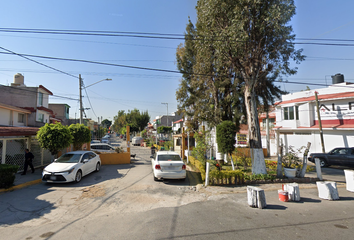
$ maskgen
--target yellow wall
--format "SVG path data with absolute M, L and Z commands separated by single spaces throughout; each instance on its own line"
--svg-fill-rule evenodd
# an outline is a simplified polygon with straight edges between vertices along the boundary
M 129 152 L 125 152 L 123 153 L 101 153 L 99 154 L 101 161 L 102 165 L 117 164 L 130 164 L 130 154 Z

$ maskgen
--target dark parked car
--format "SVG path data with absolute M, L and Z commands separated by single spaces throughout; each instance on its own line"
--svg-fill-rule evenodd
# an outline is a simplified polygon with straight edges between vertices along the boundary
M 321 167 L 326 167 L 332 165 L 339 165 L 343 166 L 354 167 L 354 148 L 346 148 L 342 147 L 344 148 L 336 148 L 332 150 L 327 153 L 311 153 L 309 157 L 308 158 L 309 161 L 315 163 L 315 158 L 319 158 Z

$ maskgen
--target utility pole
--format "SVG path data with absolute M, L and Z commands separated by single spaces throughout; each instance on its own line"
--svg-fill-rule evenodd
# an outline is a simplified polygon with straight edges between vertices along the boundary
M 81 74 L 79 74 L 79 87 L 80 103 L 80 124 L 82 124 L 83 120 L 82 111 L 83 113 L 82 98 L 82 81 Z
M 320 112 L 318 98 L 317 93 L 318 95 L 317 91 L 315 91 L 316 105 L 317 109 L 317 113 L 319 125 L 320 136 L 322 148 L 322 152 L 325 153 L 324 141 L 323 136 L 322 126 L 321 121 Z

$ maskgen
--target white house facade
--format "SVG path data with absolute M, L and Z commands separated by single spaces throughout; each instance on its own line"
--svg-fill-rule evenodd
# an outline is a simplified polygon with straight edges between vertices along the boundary
M 317 112 L 315 92 L 317 92 L 320 116 L 324 142 L 325 151 L 327 152 L 336 147 L 350 147 L 354 146 L 354 84 L 343 81 L 332 85 L 326 88 L 304 91 L 281 96 L 283 101 L 276 103 L 276 120 L 275 127 L 277 138 L 277 143 L 283 143 L 286 152 L 289 146 L 294 146 L 295 150 L 307 145 L 307 142 L 311 142 L 310 152 L 322 152 L 322 146 L 320 134 L 319 120 Z

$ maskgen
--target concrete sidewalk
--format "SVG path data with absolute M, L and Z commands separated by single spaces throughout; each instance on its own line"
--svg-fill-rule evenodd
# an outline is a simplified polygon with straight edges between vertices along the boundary
M 21 173 L 16 173 L 15 177 L 14 186 L 11 187 L 6 189 L 0 189 L 0 193 L 3 192 L 10 191 L 28 186 L 42 182 L 41 181 L 42 174 L 42 170 L 41 168 L 37 168 L 34 173 L 31 173 L 31 170 L 27 171 L 26 175 L 21 175 Z

